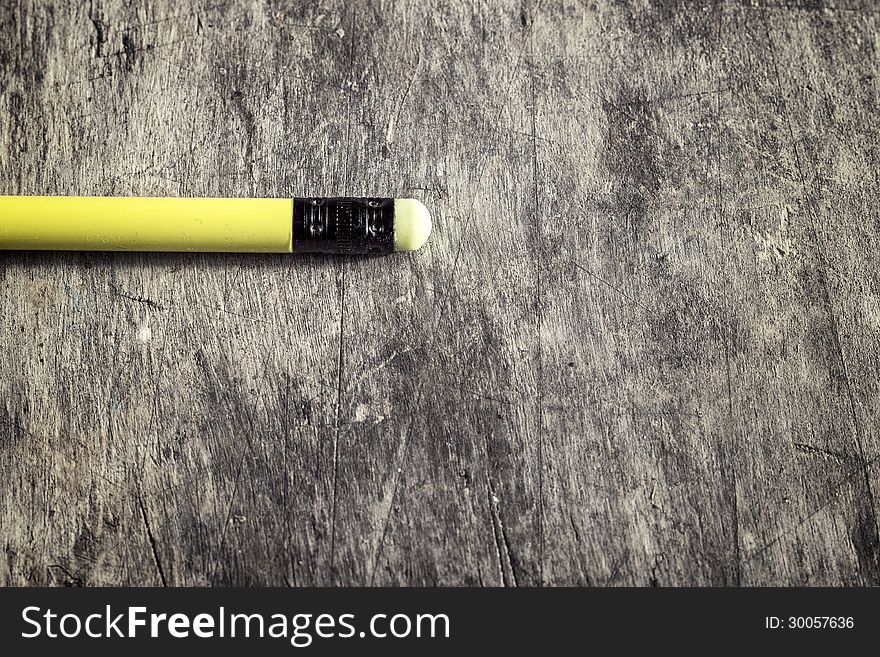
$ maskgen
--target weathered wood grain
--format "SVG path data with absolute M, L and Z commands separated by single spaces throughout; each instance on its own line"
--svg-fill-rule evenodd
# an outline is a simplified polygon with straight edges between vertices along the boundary
M 379 259 L 226 255 L 6 253 L 0 256 L 0 585 L 406 584 L 521 585 L 880 584 L 880 541 L 878 537 L 880 288 L 875 265 L 878 239 L 878 13 L 870 2 L 318 2 L 17 1 L 0 4 L 0 193 L 263 196 L 370 194 L 420 197 L 433 211 L 436 232 L 422 252 Z

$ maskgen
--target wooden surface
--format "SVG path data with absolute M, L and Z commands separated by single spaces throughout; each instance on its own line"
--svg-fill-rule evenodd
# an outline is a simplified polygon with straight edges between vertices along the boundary
M 526 2 L 233 2 L 3 0 L 0 11 L 0 193 L 15 194 L 283 196 L 349 194 L 416 196 L 435 215 L 435 233 L 422 252 L 379 259 L 268 256 L 0 253 L 0 585 L 406 584 L 447 585 L 635 585 L 880 584 L 877 492 L 880 485 L 880 291 L 878 10 L 873 2 Z

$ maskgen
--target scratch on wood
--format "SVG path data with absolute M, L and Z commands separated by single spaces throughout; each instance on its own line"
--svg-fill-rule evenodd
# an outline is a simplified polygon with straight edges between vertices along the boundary
M 396 124 L 399 119 L 400 114 L 411 92 L 414 82 L 418 75 L 421 64 L 421 50 L 419 52 L 416 64 L 410 77 L 403 95 L 400 98 L 395 111 L 390 117 L 386 131 L 385 140 L 387 145 L 393 144 L 394 139 L 394 133 Z
M 159 310 L 164 310 L 163 306 L 159 303 L 143 296 L 130 294 L 123 291 L 117 286 L 112 283 L 110 286 L 115 295 L 121 298 L 129 300 Z
M 370 564 L 368 579 L 370 587 L 374 584 L 378 563 L 383 551 L 402 472 L 406 465 L 408 451 L 415 418 L 411 415 L 409 425 L 404 433 L 403 438 L 398 445 L 392 464 L 390 473 L 391 479 L 390 492 L 387 488 L 383 491 L 381 512 L 378 516 L 382 519 L 381 530 Z M 422 397 L 423 383 L 418 389 L 415 398 L 417 407 Z
M 591 278 L 600 283 L 601 283 L 619 295 L 627 301 L 643 310 L 648 311 L 648 308 L 643 304 L 626 293 L 621 289 L 574 260 L 571 262 L 576 268 L 586 274 Z
M 509 540 L 506 534 L 499 509 L 500 501 L 495 492 L 487 471 L 486 476 L 486 482 L 488 502 L 488 507 L 492 524 L 494 544 L 496 549 L 499 570 L 502 581 L 505 586 L 518 586 Z
M 849 462 L 853 460 L 851 456 L 831 450 L 826 449 L 802 443 L 795 442 L 791 444 L 798 450 L 807 454 L 828 456 L 836 459 L 842 462 Z
M 145 504 L 142 496 L 138 496 L 138 503 L 141 513 L 146 534 L 151 550 L 156 569 L 163 587 L 167 587 L 168 585 L 159 555 L 157 544 L 148 520 Z
M 754 550 L 746 559 L 750 561 L 759 557 L 772 547 L 776 545 L 784 538 L 794 533 L 833 503 L 847 485 L 864 472 L 864 468 L 868 468 L 880 461 L 880 455 L 865 463 L 858 466 L 833 486 L 825 500 L 807 515 L 800 518 L 791 526 L 776 535 L 769 541 Z

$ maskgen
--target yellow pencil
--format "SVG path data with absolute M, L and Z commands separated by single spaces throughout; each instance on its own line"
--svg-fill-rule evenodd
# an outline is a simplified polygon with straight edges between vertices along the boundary
M 171 251 L 301 253 L 376 254 L 416 250 L 426 242 L 431 231 L 431 215 L 422 203 L 414 199 L 332 197 L 326 198 L 156 198 L 35 196 L 0 196 L 0 249 L 13 250 Z

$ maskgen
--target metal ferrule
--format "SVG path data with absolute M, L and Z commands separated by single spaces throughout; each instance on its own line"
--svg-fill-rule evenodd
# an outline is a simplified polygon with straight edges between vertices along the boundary
M 294 253 L 375 254 L 386 254 L 394 252 L 394 199 L 388 198 L 325 197 L 321 198 L 293 198 L 293 224 L 292 249 Z

